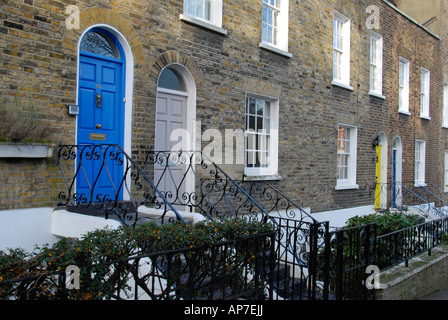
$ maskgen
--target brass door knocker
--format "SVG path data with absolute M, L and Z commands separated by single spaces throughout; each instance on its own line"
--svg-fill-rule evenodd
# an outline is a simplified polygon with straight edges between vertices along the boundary
M 103 102 L 102 97 L 100 93 L 99 92 L 96 96 L 96 106 L 99 108 L 101 108 L 103 104 Z

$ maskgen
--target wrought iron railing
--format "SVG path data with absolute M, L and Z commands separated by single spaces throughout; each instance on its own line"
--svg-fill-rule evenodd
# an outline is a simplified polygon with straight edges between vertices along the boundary
M 154 184 L 176 208 L 200 213 L 210 219 L 216 219 L 240 217 L 273 223 L 277 228 L 276 249 L 277 257 L 273 283 L 277 299 L 315 299 L 319 297 L 319 287 L 316 276 L 319 267 L 317 263 L 317 253 L 318 247 L 324 245 L 324 234 L 328 227 L 328 223 L 320 223 L 293 201 L 271 184 L 265 181 L 234 180 L 222 169 L 217 164 L 213 163 L 200 152 L 151 152 L 147 153 L 144 161 L 146 172 L 154 172 Z
M 103 213 L 106 218 L 115 218 L 128 226 L 151 219 L 163 223 L 175 220 L 187 223 L 189 219 L 207 219 L 214 220 L 234 218 L 263 221 L 274 224 L 276 232 L 273 250 L 275 257 L 273 270 L 263 273 L 262 281 L 269 282 L 269 298 L 295 300 L 322 299 L 351 299 L 370 298 L 370 293 L 362 284 L 365 278 L 365 268 L 376 259 L 385 265 L 397 263 L 425 250 L 430 251 L 447 233 L 445 220 L 437 220 L 432 224 L 376 238 L 373 229 L 364 227 L 330 231 L 328 222 L 318 221 L 272 184 L 266 181 L 234 180 L 219 166 L 208 159 L 202 152 L 172 151 L 149 151 L 132 158 L 119 145 L 74 145 L 60 147 L 58 157 L 66 188 L 59 195 L 59 205 L 71 210 L 87 214 Z M 447 195 L 431 184 L 417 187 L 413 184 L 394 183 L 377 185 L 364 189 L 385 201 L 386 208 L 408 209 L 413 208 L 424 217 L 444 216 L 448 202 Z M 156 287 L 143 287 L 143 279 L 136 279 L 135 285 L 151 299 L 170 298 L 173 294 L 188 297 L 190 291 L 198 289 L 190 282 L 184 282 L 186 270 L 180 280 L 169 284 L 165 277 L 169 269 L 164 270 L 161 258 L 140 257 L 131 264 L 136 266 L 145 261 L 146 268 L 152 268 L 149 278 L 167 284 L 167 289 L 162 289 L 159 296 L 151 291 Z M 219 286 L 223 281 L 214 276 L 210 275 L 202 277 L 209 289 L 200 289 L 210 293 L 213 298 L 236 297 L 226 289 L 216 296 L 214 286 Z M 179 268 L 183 268 L 187 260 L 195 260 L 200 264 L 205 262 L 188 254 L 181 258 Z M 387 250 L 378 255 L 372 254 L 376 244 L 379 249 L 387 246 Z M 164 265 L 174 264 L 169 258 Z M 212 263 L 226 263 L 219 259 Z
M 224 241 L 193 248 L 186 248 L 168 251 L 137 254 L 126 259 L 79 267 L 78 287 L 70 286 L 72 275 L 66 274 L 66 270 L 48 273 L 42 270 L 37 274 L 15 279 L 4 279 L 0 283 L 0 300 L 78 300 L 85 299 L 146 300 L 227 300 L 236 299 L 259 300 L 272 299 L 272 275 L 274 268 L 274 231 L 239 239 Z
M 106 218 L 116 218 L 126 225 L 135 225 L 138 219 L 138 206 L 142 203 L 152 204 L 156 208 L 163 210 L 165 216 L 169 211 L 175 219 L 185 222 L 185 220 L 165 197 L 163 193 L 156 188 L 151 177 L 138 166 L 124 151 L 119 145 L 64 145 L 59 148 L 58 158 L 59 166 L 65 181 L 65 189 L 59 193 L 58 206 L 66 207 L 70 210 L 88 214 L 104 213 Z M 138 199 L 134 196 L 137 192 L 139 195 Z
M 413 226 L 400 230 L 383 235 L 377 236 L 377 263 L 379 268 L 383 270 L 404 262 L 407 266 L 409 260 L 414 257 L 426 252 L 431 254 L 431 250 L 448 241 L 448 217 L 432 220 Z
M 225 172 L 222 168 L 212 161 L 200 151 L 148 151 L 145 156 L 144 165 L 145 171 L 154 182 L 155 186 L 167 200 L 181 212 L 193 212 L 201 214 L 209 219 L 219 219 L 240 217 L 255 220 L 267 219 L 274 222 L 264 207 L 254 200 L 253 195 Z
M 318 283 L 316 276 L 320 267 L 317 257 L 317 251 L 325 244 L 325 234 L 328 230 L 328 223 L 316 221 L 312 216 L 272 185 L 264 181 L 238 181 L 233 179 L 223 170 L 200 152 L 177 151 L 179 152 L 149 151 L 134 161 L 118 145 L 105 145 L 95 146 L 84 145 L 80 146 L 61 146 L 59 153 L 59 162 L 66 184 L 66 191 L 60 192 L 59 205 L 79 212 L 100 211 L 107 215 L 114 214 L 122 221 L 131 225 L 149 218 L 164 221 L 174 218 L 184 222 L 189 214 L 197 214 L 208 219 L 242 218 L 267 222 L 275 225 L 277 232 L 275 248 L 277 257 L 275 273 L 271 276 L 277 280 L 274 284 L 277 299 L 314 299 L 322 297 L 322 283 Z M 99 191 L 103 179 L 103 185 L 111 185 L 107 193 Z M 79 192 L 78 184 L 84 184 L 85 192 Z M 96 171 L 88 169 L 98 162 Z M 117 177 L 113 178 L 111 172 L 118 172 Z
M 366 274 L 366 270 L 368 266 L 376 264 L 376 223 L 348 228 L 344 228 L 325 233 L 325 245 L 320 252 L 319 258 L 326 267 L 320 269 L 319 278 L 323 281 L 325 289 L 323 293 L 325 299 L 346 300 L 359 300 L 374 299 L 373 292 L 368 290 L 365 284 Z
M 411 209 L 416 213 L 426 218 L 431 219 L 445 217 L 448 213 L 448 197 L 434 184 L 429 182 L 425 185 L 417 185 L 413 182 L 401 182 L 399 183 L 392 183 L 376 184 L 375 198 L 381 202 L 382 209 L 395 208 L 399 210 L 409 210 Z

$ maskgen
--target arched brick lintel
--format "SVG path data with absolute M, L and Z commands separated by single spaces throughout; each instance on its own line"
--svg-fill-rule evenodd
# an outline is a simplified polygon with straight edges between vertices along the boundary
M 63 43 L 67 54 L 76 55 L 78 42 L 84 31 L 92 26 L 101 24 L 109 26 L 114 28 L 121 33 L 128 43 L 132 51 L 135 66 L 145 64 L 146 59 L 142 44 L 136 31 L 126 18 L 114 11 L 109 9 L 97 7 L 90 8 L 87 8 L 81 11 L 79 17 L 79 28 L 75 29 L 65 29 Z

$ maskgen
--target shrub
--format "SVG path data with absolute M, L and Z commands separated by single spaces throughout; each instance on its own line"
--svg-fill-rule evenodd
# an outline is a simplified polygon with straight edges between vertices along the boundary
M 398 211 L 391 212 L 385 211 L 362 216 L 356 216 L 351 218 L 347 220 L 345 228 L 347 228 L 369 224 L 377 222 L 377 235 L 381 235 L 416 225 L 422 222 L 422 218 L 418 215 L 413 214 L 409 214 Z
M 36 112 L 36 104 L 30 99 L 20 100 L 16 94 L 13 103 L 8 103 L 0 104 L 0 119 L 3 127 L 0 133 L 1 140 L 17 143 L 24 142 L 41 142 L 46 137 L 48 130 L 48 125 L 44 125 Z
M 220 241 L 241 239 L 272 231 L 273 225 L 241 220 L 226 220 L 221 222 L 208 221 L 192 225 L 186 225 L 178 223 L 160 226 L 152 223 L 136 226 L 135 228 L 123 227 L 116 229 L 101 229 L 88 233 L 80 239 L 68 238 L 63 238 L 51 247 L 47 246 L 37 249 L 32 253 L 27 253 L 21 249 L 10 249 L 8 253 L 0 251 L 0 299 L 13 297 L 17 299 L 47 299 L 64 298 L 69 294 L 71 299 L 109 299 L 117 287 L 117 283 L 123 289 L 127 289 L 127 279 L 132 265 L 125 260 L 134 255 L 143 254 L 188 248 L 197 248 L 211 245 Z M 82 290 L 76 290 L 69 293 L 56 290 L 55 278 L 47 274 L 60 271 L 64 272 L 68 265 L 75 265 L 81 267 L 89 266 L 89 271 L 81 272 L 81 278 Z M 254 249 L 249 243 L 243 250 L 241 256 L 246 257 L 248 252 Z M 29 280 L 14 282 L 25 278 Z

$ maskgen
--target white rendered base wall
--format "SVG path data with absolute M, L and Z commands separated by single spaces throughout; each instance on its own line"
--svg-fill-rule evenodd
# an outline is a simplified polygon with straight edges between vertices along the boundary
M 312 216 L 317 220 L 322 222 L 325 221 L 329 221 L 330 227 L 335 227 L 339 228 L 345 226 L 348 219 L 357 216 L 361 216 L 370 214 L 375 212 L 375 208 L 373 204 L 368 206 L 364 206 L 337 210 L 321 212 L 316 213 L 312 213 Z
M 98 217 L 69 212 L 65 210 L 54 210 L 52 218 L 51 226 L 51 230 L 52 234 L 62 237 L 68 237 L 79 238 L 86 234 L 87 232 L 108 227 L 112 229 L 118 228 L 121 224 L 119 221 L 111 219 L 106 219 L 103 217 Z
M 10 248 L 21 248 L 29 252 L 34 250 L 36 245 L 41 246 L 45 244 L 51 245 L 58 241 L 58 237 L 54 236 L 51 231 L 53 208 L 47 207 L 41 208 L 22 209 L 12 210 L 6 210 L 0 211 L 0 250 L 4 251 Z

